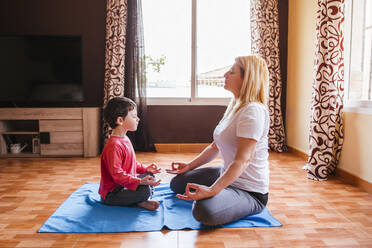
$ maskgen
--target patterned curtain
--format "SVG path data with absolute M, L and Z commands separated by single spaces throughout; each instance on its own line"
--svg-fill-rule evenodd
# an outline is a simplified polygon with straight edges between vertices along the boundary
M 107 0 L 106 11 L 106 34 L 105 57 L 105 70 L 104 93 L 104 106 L 107 101 L 114 97 L 120 96 L 124 96 L 124 85 L 125 63 L 126 28 L 127 18 L 127 0 Z M 105 141 L 108 137 L 110 132 L 108 124 L 104 122 L 103 129 Z
M 282 93 L 282 84 L 280 70 L 279 32 L 278 0 L 251 0 L 251 24 L 252 54 L 258 54 L 266 60 L 270 74 L 269 97 L 268 105 L 270 113 L 269 147 L 274 151 L 278 152 L 282 152 L 287 150 L 283 120 L 281 101 Z
M 335 170 L 340 156 L 343 140 L 343 125 L 342 120 L 343 98 L 344 64 L 343 52 L 344 48 L 343 44 L 344 38 L 343 30 L 344 16 L 344 0 L 318 0 L 316 39 L 316 48 L 313 89 L 312 94 L 312 104 L 309 143 L 309 157 L 307 167 L 308 172 L 306 177 L 316 180 L 326 180 Z

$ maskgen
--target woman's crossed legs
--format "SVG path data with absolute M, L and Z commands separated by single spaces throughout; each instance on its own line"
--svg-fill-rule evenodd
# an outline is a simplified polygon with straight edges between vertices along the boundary
M 229 223 L 250 215 L 252 215 L 260 212 L 264 209 L 265 205 L 252 196 L 249 192 L 233 187 L 229 186 L 213 197 L 200 200 L 194 201 L 192 211 L 194 218 L 203 224 L 211 226 Z M 175 193 L 184 194 L 187 183 L 193 183 L 210 186 L 220 177 L 221 167 L 208 167 L 192 170 L 178 175 L 171 180 L 170 187 Z

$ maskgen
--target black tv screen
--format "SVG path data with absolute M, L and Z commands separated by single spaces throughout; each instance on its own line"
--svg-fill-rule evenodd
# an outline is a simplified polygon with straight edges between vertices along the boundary
M 4 107 L 62 107 L 81 106 L 84 100 L 83 91 L 82 68 L 82 44 L 80 36 L 49 36 L 33 35 L 21 36 L 0 36 L 0 105 Z

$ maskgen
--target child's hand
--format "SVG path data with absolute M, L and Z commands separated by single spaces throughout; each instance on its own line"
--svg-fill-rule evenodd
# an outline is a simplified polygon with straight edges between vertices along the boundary
M 140 183 L 141 185 L 145 185 L 158 186 L 160 184 L 161 180 L 155 181 L 154 177 L 153 177 L 149 175 L 146 176 L 142 178 L 141 177 Z
M 156 164 L 152 164 L 148 166 L 146 170 L 146 172 L 148 172 L 154 174 L 160 173 L 161 169 L 161 168 L 156 165 Z

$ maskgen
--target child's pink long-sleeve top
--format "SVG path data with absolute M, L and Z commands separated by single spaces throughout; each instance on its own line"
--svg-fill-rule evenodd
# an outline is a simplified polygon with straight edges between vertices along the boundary
M 136 189 L 140 182 L 140 179 L 136 177 L 136 173 L 142 174 L 146 172 L 146 168 L 142 164 L 137 162 L 134 150 L 130 140 L 127 136 L 123 137 L 111 136 L 107 142 L 105 146 L 101 155 L 101 178 L 100 182 L 99 193 L 103 199 L 107 194 L 113 190 L 120 185 L 131 190 L 136 190 Z

